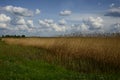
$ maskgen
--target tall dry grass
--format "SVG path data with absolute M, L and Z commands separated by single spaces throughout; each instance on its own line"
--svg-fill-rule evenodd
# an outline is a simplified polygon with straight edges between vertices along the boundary
M 75 71 L 84 72 L 88 73 L 89 72 L 107 72 L 111 73 L 116 72 L 120 72 L 120 38 L 115 37 L 113 38 L 17 38 L 6 38 L 2 40 L 6 42 L 6 43 L 11 44 L 27 46 L 32 46 L 40 48 L 43 48 L 51 52 L 49 53 L 44 55 L 43 58 L 45 60 L 49 62 L 54 64 L 58 64 L 63 66 L 67 68 Z

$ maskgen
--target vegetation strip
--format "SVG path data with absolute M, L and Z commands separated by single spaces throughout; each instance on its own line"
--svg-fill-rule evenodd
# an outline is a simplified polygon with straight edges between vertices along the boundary
M 56 55 L 55 54 L 46 50 L 45 49 L 28 46 L 24 46 L 14 45 L 13 44 L 9 45 L 4 43 L 5 42 L 0 41 L 0 79 L 4 80 L 9 79 L 15 80 L 19 79 L 34 80 L 32 79 L 38 80 L 36 79 L 45 80 L 65 80 L 84 80 L 82 79 L 91 80 L 120 80 L 119 73 L 102 73 L 97 72 L 97 73 L 88 70 L 87 72 L 82 72 L 82 71 L 78 73 L 73 71 L 75 71 L 73 68 L 69 68 L 70 64 L 71 63 L 67 64 L 66 60 L 65 60 L 62 62 L 60 54 L 55 56 L 52 55 Z M 81 60 L 82 64 L 81 65 L 85 67 L 86 63 L 83 58 L 83 60 Z M 55 66 L 59 64 L 67 69 L 61 68 L 63 67 Z M 79 63 L 71 62 L 75 65 Z M 92 65 L 88 63 L 88 67 L 90 65 Z M 107 67 L 102 65 L 101 66 L 102 67 Z M 113 66 L 109 66 L 113 68 L 115 67 Z M 51 61 L 51 57 L 53 58 Z M 100 67 L 100 66 L 96 66 L 96 67 Z M 110 70 L 111 68 L 107 69 Z M 51 63 L 53 64 L 48 64 Z M 65 58 L 67 58 L 66 56 Z M 70 70 L 74 70 L 72 71 Z M 112 71 L 114 72 L 114 70 Z M 76 59 L 75 60 L 76 62 Z M 95 69 L 96 71 L 96 68 Z

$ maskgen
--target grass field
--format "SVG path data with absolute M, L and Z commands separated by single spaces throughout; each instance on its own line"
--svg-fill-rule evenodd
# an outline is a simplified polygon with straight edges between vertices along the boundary
M 23 79 L 27 80 L 31 79 L 40 80 L 120 80 L 120 76 L 119 78 L 120 72 L 120 38 L 5 38 L 0 41 L 0 78 L 6 80 L 13 79 L 11 80 Z
M 0 41 L 0 80 L 76 80 L 81 78 L 85 78 L 83 76 L 79 77 L 79 74 L 71 71 L 69 71 L 61 67 L 55 65 L 49 64 L 45 62 L 41 59 L 41 55 L 44 54 L 48 53 L 47 52 L 41 49 L 39 49 L 31 47 L 24 47 L 13 45 L 8 45 Z

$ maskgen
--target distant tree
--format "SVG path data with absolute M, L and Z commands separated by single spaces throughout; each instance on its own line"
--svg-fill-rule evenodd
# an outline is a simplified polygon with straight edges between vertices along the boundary
M 3 38 L 6 36 L 2 35 L 2 39 Z
M 19 38 L 22 36 L 18 35 L 15 37 Z
M 26 36 L 24 35 L 21 36 L 22 38 Z
M 13 36 L 16 37 L 16 35 Z
M 10 37 L 10 35 L 6 35 L 5 37 Z
M 26 36 L 24 35 L 3 35 L 0 37 L 5 38 L 21 38 L 22 36 L 22 38 Z

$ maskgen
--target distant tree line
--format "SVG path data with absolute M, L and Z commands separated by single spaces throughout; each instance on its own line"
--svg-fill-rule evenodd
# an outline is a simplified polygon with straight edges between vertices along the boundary
M 2 35 L 2 38 L 23 38 L 27 36 L 24 35 Z
M 120 37 L 120 33 L 115 32 L 117 33 L 96 33 L 98 32 L 94 33 L 89 34 L 91 33 L 80 33 L 76 32 L 74 33 L 67 34 L 63 35 L 60 35 L 60 37 Z

